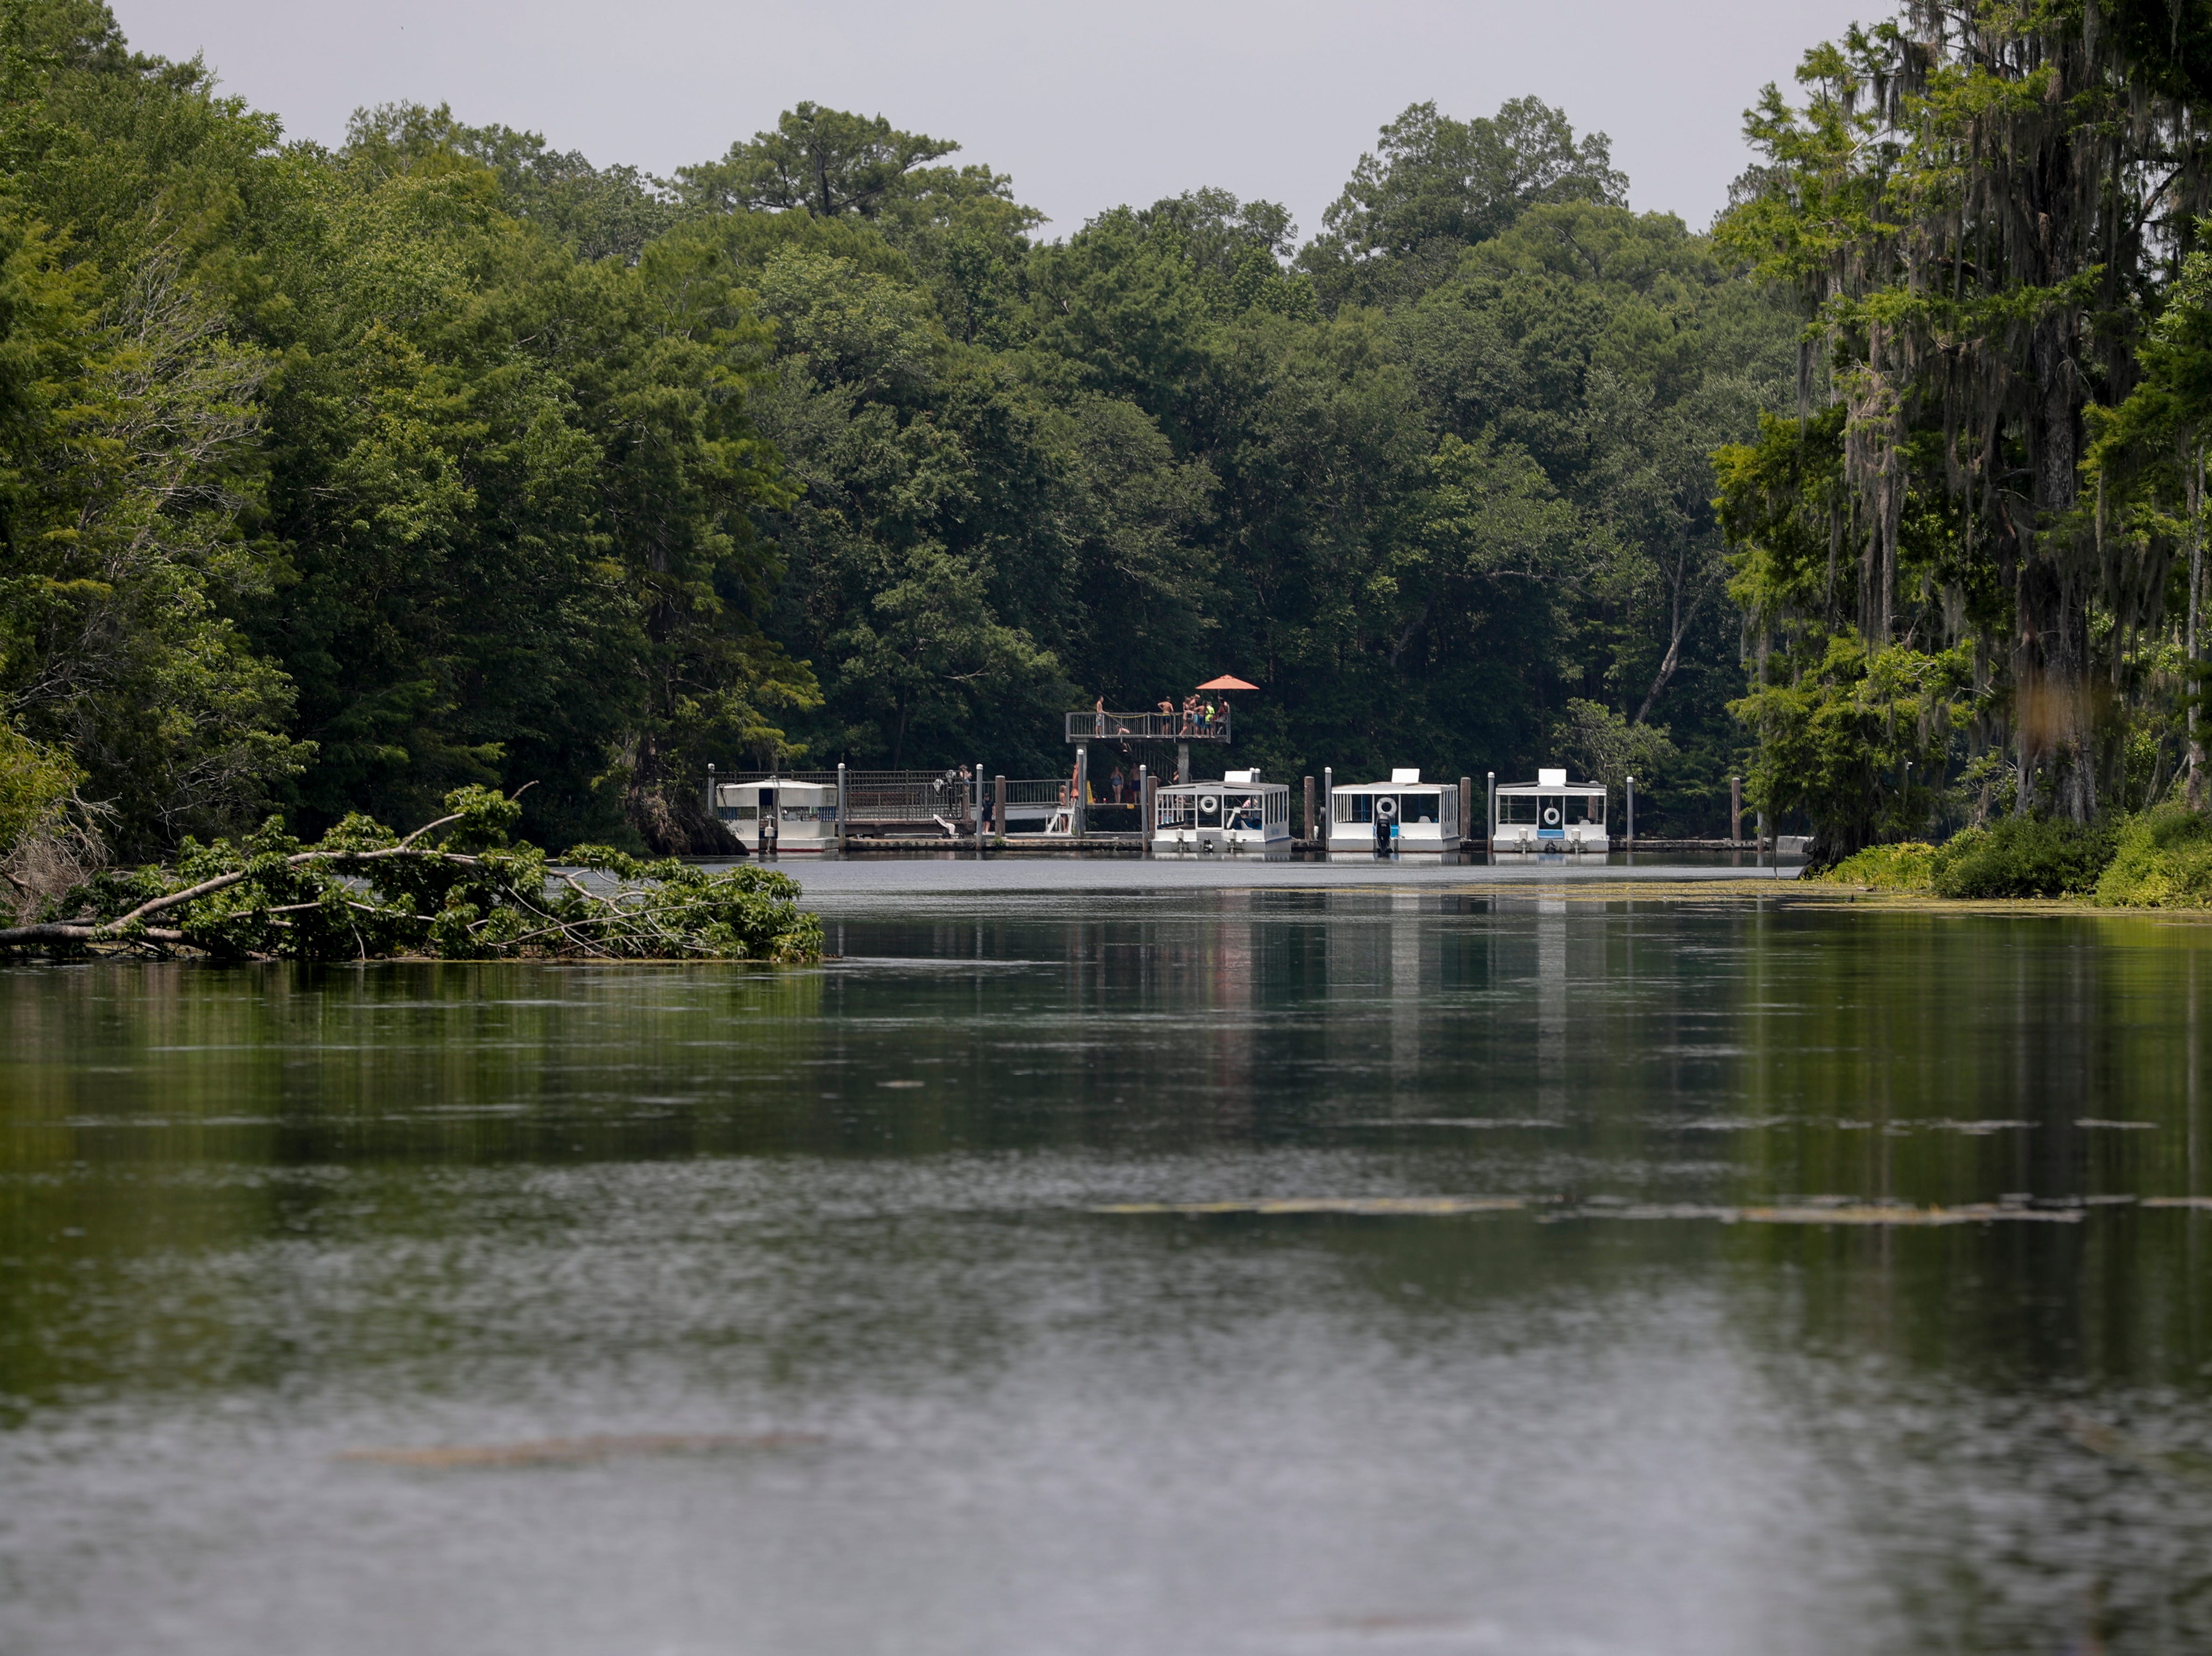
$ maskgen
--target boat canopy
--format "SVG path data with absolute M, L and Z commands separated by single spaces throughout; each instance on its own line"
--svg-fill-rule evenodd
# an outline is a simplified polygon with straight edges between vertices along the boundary
M 1607 786 L 1601 782 L 1570 783 L 1565 768 L 1540 768 L 1538 781 L 1532 783 L 1500 784 L 1495 791 L 1499 797 L 1548 794 L 1573 794 L 1589 797 L 1602 797 L 1607 793 Z
M 1421 793 L 1457 793 L 1457 783 L 1443 781 L 1421 782 L 1419 768 L 1393 769 L 1390 780 L 1361 784 L 1336 783 L 1333 791 L 1340 795 Z
M 771 778 L 715 785 L 714 816 L 738 828 L 741 835 L 750 833 L 766 812 L 781 824 L 836 824 L 838 818 L 837 789 L 834 784 L 799 782 Z M 828 835 L 833 828 L 825 827 L 805 831 Z M 779 831 L 787 834 L 800 830 L 786 827 Z
M 1287 784 L 1262 782 L 1251 779 L 1254 773 L 1231 773 L 1218 781 L 1200 781 L 1185 784 L 1160 785 L 1155 791 L 1159 796 L 1221 794 L 1262 796 L 1272 794 L 1287 795 L 1291 791 Z
M 837 791 L 834 784 L 812 783 L 768 778 L 734 783 L 719 783 L 717 788 L 720 804 L 734 804 L 741 798 L 749 804 L 757 802 L 761 790 L 772 791 L 782 804 L 835 804 Z

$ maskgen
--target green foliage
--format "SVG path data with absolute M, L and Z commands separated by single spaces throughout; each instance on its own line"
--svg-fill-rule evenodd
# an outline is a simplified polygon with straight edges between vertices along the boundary
M 1917 840 L 1869 846 L 1812 877 L 1881 890 L 1930 892 L 1947 898 L 1975 899 L 2092 895 L 2100 905 L 2199 908 L 2212 906 L 2212 826 L 2202 813 L 2171 804 L 2147 813 L 2085 825 L 2047 818 L 2013 817 L 1962 831 L 1939 846 Z
M 1796 422 L 1770 420 L 1756 442 L 1720 454 L 1725 519 L 1742 555 L 1735 590 L 1759 636 L 1785 656 L 1766 676 L 1814 670 L 1827 635 L 1846 626 L 1878 645 L 1972 648 L 1980 695 L 1968 762 L 1992 747 L 2010 755 L 2017 798 L 2078 822 L 2151 797 L 2183 760 L 2176 676 L 2162 668 L 2194 606 L 2179 555 L 2188 544 L 2205 383 L 2188 258 L 2195 216 L 2212 206 L 2196 81 L 2182 64 L 2203 34 L 2189 9 L 2135 3 L 1986 5 L 1977 0 L 1920 0 L 1888 23 L 1857 27 L 1803 56 L 1796 106 L 1770 85 L 1746 121 L 1761 161 L 1741 178 L 1715 241 L 1797 300 L 1803 319 Z
M 2048 897 L 2083 895 L 2094 891 L 2114 853 L 2119 829 L 2111 819 L 2083 825 L 2060 819 L 2014 816 L 1983 828 L 1966 829 L 1945 844 L 1934 861 L 1933 888 L 1938 895 L 1954 898 Z
M 458 960 L 566 955 L 597 958 L 710 958 L 791 962 L 818 959 L 823 940 L 818 919 L 795 908 L 799 888 L 784 874 L 753 865 L 715 872 L 676 860 L 643 861 L 607 846 L 579 846 L 556 868 L 539 848 L 510 838 L 523 816 L 519 801 L 473 786 L 448 795 L 447 816 L 403 840 L 365 816 L 350 815 L 309 846 L 271 820 L 252 834 L 204 844 L 187 839 L 173 865 L 104 873 L 59 900 L 43 926 L 0 936 L 0 945 L 82 948 L 102 944 L 188 947 L 223 961 L 275 957 L 328 961 L 424 955 Z
M 4 724 L 0 724 L 0 859 L 12 852 L 24 834 L 45 820 L 70 797 L 83 776 L 64 755 L 33 743 Z
M 1760 734 L 1760 748 L 1750 777 L 1750 798 L 1778 822 L 1784 811 L 1802 811 L 1815 824 L 1815 860 L 1822 864 L 1844 860 L 1873 843 L 1906 838 L 1927 822 L 1936 808 L 1935 779 L 1952 737 L 1966 717 L 1972 660 L 1964 651 L 1930 655 L 1897 646 L 1875 650 L 1849 629 L 1828 638 L 1821 658 L 1789 681 L 1762 685 L 1733 706 L 1739 717 Z
M 1942 853 L 1939 846 L 1923 841 L 1907 841 L 1867 846 L 1821 871 L 1805 877 L 1837 883 L 1894 891 L 1929 891 L 1934 888 L 1937 863 Z
M 1209 187 L 1108 212 L 1049 244 L 1003 174 L 955 161 L 952 143 L 811 103 L 665 182 L 423 105 L 362 111 L 339 149 L 283 142 L 274 120 L 217 93 L 208 70 L 132 55 L 96 0 L 33 0 L 18 10 L 0 129 L 1 713 L 81 769 L 131 857 L 240 836 L 272 809 L 309 839 L 349 816 L 416 821 L 457 786 L 520 787 L 532 836 L 670 852 L 711 844 L 697 784 L 707 763 L 939 764 L 981 757 L 1014 774 L 1059 769 L 1058 714 L 1095 696 L 1143 707 L 1226 669 L 1264 686 L 1238 713 L 1242 757 L 1281 773 L 1401 764 L 1525 773 L 1566 727 L 1676 749 L 1639 814 L 1652 829 L 1710 828 L 1742 739 L 1725 706 L 1741 684 L 1706 452 L 1788 400 L 1790 321 L 1675 219 L 1628 212 L 1606 144 L 1531 99 L 1472 121 L 1418 105 L 1391 127 L 1304 251 L 1285 209 Z
M 27 736 L 67 753 L 94 797 L 116 800 L 125 844 L 150 846 L 186 827 L 217 824 L 262 804 L 313 750 L 283 730 L 293 698 L 281 671 L 252 653 L 235 616 L 273 583 L 270 559 L 243 532 L 258 502 L 256 399 L 270 364 L 223 336 L 219 320 L 189 284 L 174 249 L 158 246 L 105 299 L 100 275 L 88 262 L 66 263 L 67 244 L 16 202 L 0 197 L 0 426 L 8 433 L 0 476 L 0 702 Z
M 1381 130 L 1377 153 L 1363 155 L 1342 195 L 1323 215 L 1328 232 L 1300 256 L 1331 300 L 1371 303 L 1408 295 L 1450 271 L 1462 250 L 1504 233 L 1526 209 L 1540 203 L 1576 201 L 1624 204 L 1627 179 L 1610 166 L 1609 140 L 1601 132 L 1577 142 L 1565 114 L 1531 97 L 1506 101 L 1493 118 L 1460 121 L 1440 112 L 1434 102 L 1417 103 Z
M 585 260 L 614 258 L 634 263 L 646 246 L 675 223 L 678 211 L 638 169 L 625 166 L 595 168 L 581 153 L 556 151 L 539 133 L 520 131 L 499 124 L 471 128 L 456 120 L 447 106 L 392 105 L 356 112 L 349 127 L 347 151 L 356 157 L 381 156 L 388 171 L 450 151 L 482 161 L 497 175 L 505 210 L 540 228 Z
M 1600 702 L 1570 698 L 1557 742 L 1565 756 L 1580 762 L 1584 777 L 1621 788 L 1631 776 L 1646 789 L 1660 784 L 1667 770 L 1680 756 L 1663 727 L 1632 724 Z
M 803 210 L 827 219 L 848 212 L 872 217 L 883 211 L 891 193 L 910 194 L 938 180 L 912 176 L 915 168 L 958 149 L 957 143 L 896 130 L 881 116 L 871 118 L 821 107 L 809 101 L 781 114 L 776 130 L 734 144 L 721 161 L 678 169 L 676 180 L 686 204 L 698 210 Z
M 2179 805 L 2170 805 L 2134 816 L 2121 826 L 2112 858 L 2094 883 L 2094 898 L 2100 906 L 2202 909 L 2212 906 L 2212 823 L 2203 813 Z

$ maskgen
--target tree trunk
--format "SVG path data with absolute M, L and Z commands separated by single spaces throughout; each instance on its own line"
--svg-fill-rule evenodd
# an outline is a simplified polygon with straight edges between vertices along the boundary
M 2040 808 L 2085 823 L 2098 809 L 2089 719 L 2087 617 L 2080 579 L 2059 518 L 2075 506 L 2080 450 L 2080 385 L 2073 317 L 2060 312 L 2037 323 L 2031 357 L 2038 397 L 2029 430 L 2033 451 L 2034 528 L 2024 537 L 2016 600 L 2015 714 L 2021 785 L 2016 810 L 2021 814 Z
M 2204 687 L 2194 670 L 2201 659 L 2201 599 L 2203 559 L 2203 518 L 2204 472 L 2204 452 L 2198 446 L 2191 454 L 2184 476 L 2190 522 L 2189 582 L 2185 647 L 2191 670 L 2186 687 L 2186 771 L 2184 792 L 2185 801 L 2192 809 L 2203 810 L 2205 802 L 2205 752 L 2201 733 L 2199 699 Z

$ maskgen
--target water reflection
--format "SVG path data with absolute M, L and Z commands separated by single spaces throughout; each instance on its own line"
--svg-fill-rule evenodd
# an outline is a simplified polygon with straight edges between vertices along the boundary
M 311 1625 L 317 1649 L 1436 1650 L 1831 1651 L 2203 1648 L 2212 1639 L 2212 1325 L 2202 1258 L 2212 1212 L 2130 1206 L 2136 1196 L 2212 1196 L 2201 1153 L 2207 929 L 2107 917 L 1999 918 L 1475 891 L 851 895 L 827 905 L 840 962 L 803 974 L 720 968 L 84 968 L 0 973 L 0 1643 L 10 1649 L 290 1650 Z M 1915 1204 L 2087 1204 L 2078 1222 L 1903 1230 L 1603 1216 L 1827 1198 Z M 1425 1195 L 1528 1197 L 1528 1208 L 1437 1217 L 1097 1212 L 1118 1204 Z

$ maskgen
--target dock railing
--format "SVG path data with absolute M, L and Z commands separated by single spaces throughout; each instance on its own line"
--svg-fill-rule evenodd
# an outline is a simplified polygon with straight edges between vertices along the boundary
M 975 827 L 974 782 L 943 772 L 847 770 L 845 776 L 847 828 L 890 823 L 921 828 L 935 822 L 948 822 L 969 834 Z M 1074 816 L 1069 810 L 1069 778 L 1064 777 L 1005 779 L 1006 799 L 994 802 L 994 780 L 987 775 L 982 786 L 992 833 L 1073 834 Z M 1132 789 L 1121 804 L 1094 779 L 1091 801 L 1083 811 L 1083 828 L 1086 834 L 1140 834 L 1142 815 Z M 756 771 L 716 775 L 717 784 L 750 785 L 772 779 L 836 786 L 836 770 L 792 770 L 774 773 Z
M 1191 717 L 1153 712 L 1070 712 L 1066 717 L 1066 737 L 1068 743 L 1111 743 L 1117 739 L 1230 743 L 1231 732 L 1231 712 L 1226 704 L 1217 703 L 1213 718 L 1208 721 L 1202 713 Z
M 1006 779 L 1006 827 L 1007 831 L 1017 834 L 1073 834 L 1075 828 L 1067 778 Z M 1141 810 L 1132 797 L 1119 805 L 1093 781 L 1093 799 L 1085 807 L 1083 828 L 1085 834 L 1139 834 L 1141 830 Z
M 955 771 L 846 771 L 846 823 L 925 823 L 938 818 L 960 825 L 973 823 L 973 779 L 963 780 Z M 718 782 L 745 785 L 775 779 L 836 786 L 839 773 L 833 769 L 749 772 L 718 777 Z

